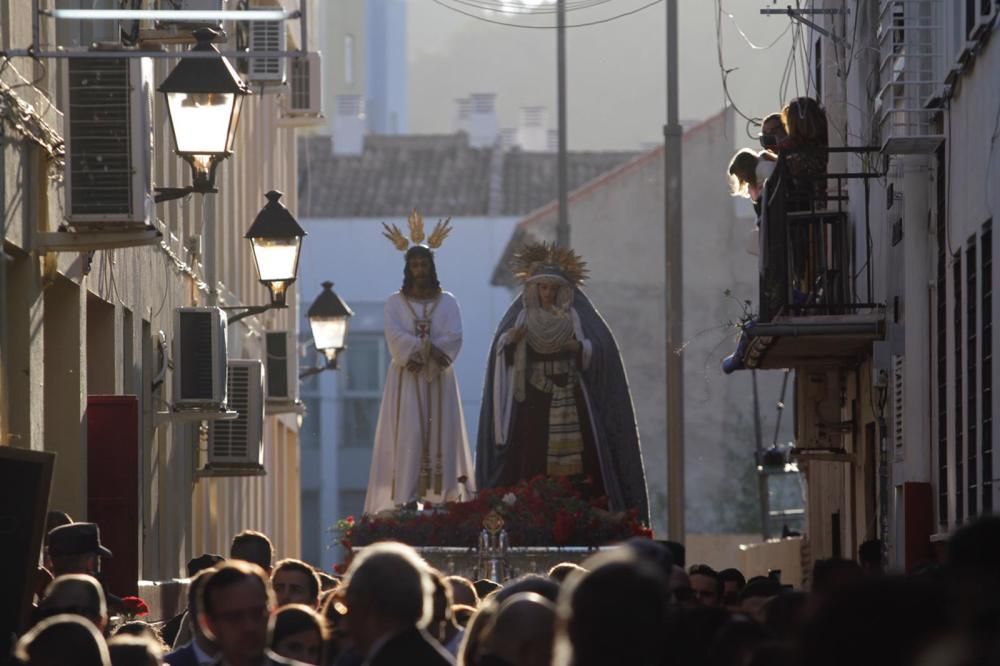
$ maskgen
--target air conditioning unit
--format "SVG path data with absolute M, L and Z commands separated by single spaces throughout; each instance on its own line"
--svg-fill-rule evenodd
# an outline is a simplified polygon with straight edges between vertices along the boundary
M 252 21 L 249 25 L 249 49 L 251 53 L 258 52 L 272 52 L 285 51 L 287 47 L 287 36 L 285 24 L 279 21 Z M 247 73 L 249 81 L 263 86 L 284 84 L 286 77 L 286 57 L 250 57 L 248 60 Z
M 268 403 L 293 404 L 298 401 L 298 359 L 294 337 L 288 331 L 272 331 L 265 334 L 266 366 L 266 395 Z
M 323 124 L 325 120 L 322 105 L 322 74 L 321 53 L 313 52 L 291 58 L 289 84 L 288 89 L 283 97 L 281 119 L 279 123 L 284 126 L 306 126 Z
M 226 316 L 223 310 L 213 307 L 180 307 L 175 309 L 174 320 L 174 360 L 173 407 L 175 411 L 193 410 L 226 411 L 227 407 L 226 372 L 227 354 Z
M 152 177 L 153 136 L 151 118 L 153 91 L 153 67 L 149 58 L 98 58 L 74 57 L 67 59 L 63 81 L 66 104 L 66 161 L 64 190 L 66 217 L 69 226 L 79 229 L 92 228 L 147 228 L 155 216 Z
M 234 475 L 260 475 L 263 469 L 264 372 L 262 363 L 258 360 L 229 360 L 227 382 L 230 408 L 239 414 L 235 419 L 209 422 L 208 445 L 206 470 L 216 474 L 227 473 Z
M 154 22 L 155 30 L 175 34 L 178 39 L 192 42 L 196 41 L 191 33 L 200 28 L 210 28 L 223 32 L 223 21 L 188 21 L 165 19 L 161 19 Z M 156 0 L 156 10 L 213 11 L 220 11 L 224 9 L 225 0 Z

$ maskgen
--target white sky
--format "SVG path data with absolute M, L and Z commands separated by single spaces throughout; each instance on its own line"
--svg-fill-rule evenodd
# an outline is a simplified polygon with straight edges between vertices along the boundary
M 454 131 L 455 99 L 476 92 L 497 92 L 500 127 L 516 127 L 519 106 L 543 105 L 548 108 L 549 127 L 555 126 L 555 31 L 518 29 L 492 25 L 448 10 L 429 0 L 409 0 L 410 132 L 419 133 Z M 646 143 L 661 141 L 665 110 L 665 2 L 608 24 L 568 30 L 568 127 L 570 149 L 635 149 Z M 719 111 L 724 103 L 716 45 L 716 2 L 712 0 L 679 0 L 680 28 L 680 114 L 683 121 L 701 120 Z M 730 91 L 737 105 L 753 117 L 779 109 L 784 100 L 779 88 L 792 45 L 792 30 L 788 30 L 770 50 L 753 50 L 739 34 L 735 22 L 722 16 L 723 56 L 727 68 L 740 68 L 729 75 Z M 724 11 L 732 14 L 749 39 L 761 47 L 771 43 L 790 25 L 787 16 L 760 16 L 760 8 L 775 7 L 772 0 L 721 0 Z M 612 0 L 597 7 L 568 14 L 568 23 L 600 19 L 639 7 L 649 0 Z M 441 0 L 447 4 L 489 16 L 452 0 Z M 796 96 L 795 83 L 788 84 L 784 98 Z M 799 92 L 804 93 L 803 73 L 799 75 Z M 515 20 L 495 13 L 491 18 Z

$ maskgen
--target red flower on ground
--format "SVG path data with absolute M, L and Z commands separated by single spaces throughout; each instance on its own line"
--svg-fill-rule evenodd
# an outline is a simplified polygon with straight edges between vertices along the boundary
M 137 596 L 127 596 L 122 598 L 122 602 L 128 614 L 136 616 L 146 616 L 149 612 L 149 608 L 144 600 Z

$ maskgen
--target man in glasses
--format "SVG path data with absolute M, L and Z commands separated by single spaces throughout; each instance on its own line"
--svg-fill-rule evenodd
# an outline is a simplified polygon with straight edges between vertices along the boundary
M 269 666 L 273 664 L 297 664 L 267 652 L 267 626 L 270 613 L 274 606 L 274 595 L 264 571 L 261 567 L 244 561 L 229 560 L 210 573 L 202 587 L 199 608 L 199 620 L 207 637 L 216 643 L 221 654 L 220 664 L 226 666 Z

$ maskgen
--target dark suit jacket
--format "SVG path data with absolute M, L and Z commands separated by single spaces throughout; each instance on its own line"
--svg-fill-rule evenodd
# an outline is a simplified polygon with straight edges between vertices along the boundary
M 192 643 L 188 643 L 164 656 L 164 663 L 170 666 L 198 666 L 198 660 Z
M 369 661 L 369 666 L 454 666 L 455 660 L 443 647 L 426 632 L 415 627 L 395 636 L 385 643 Z

